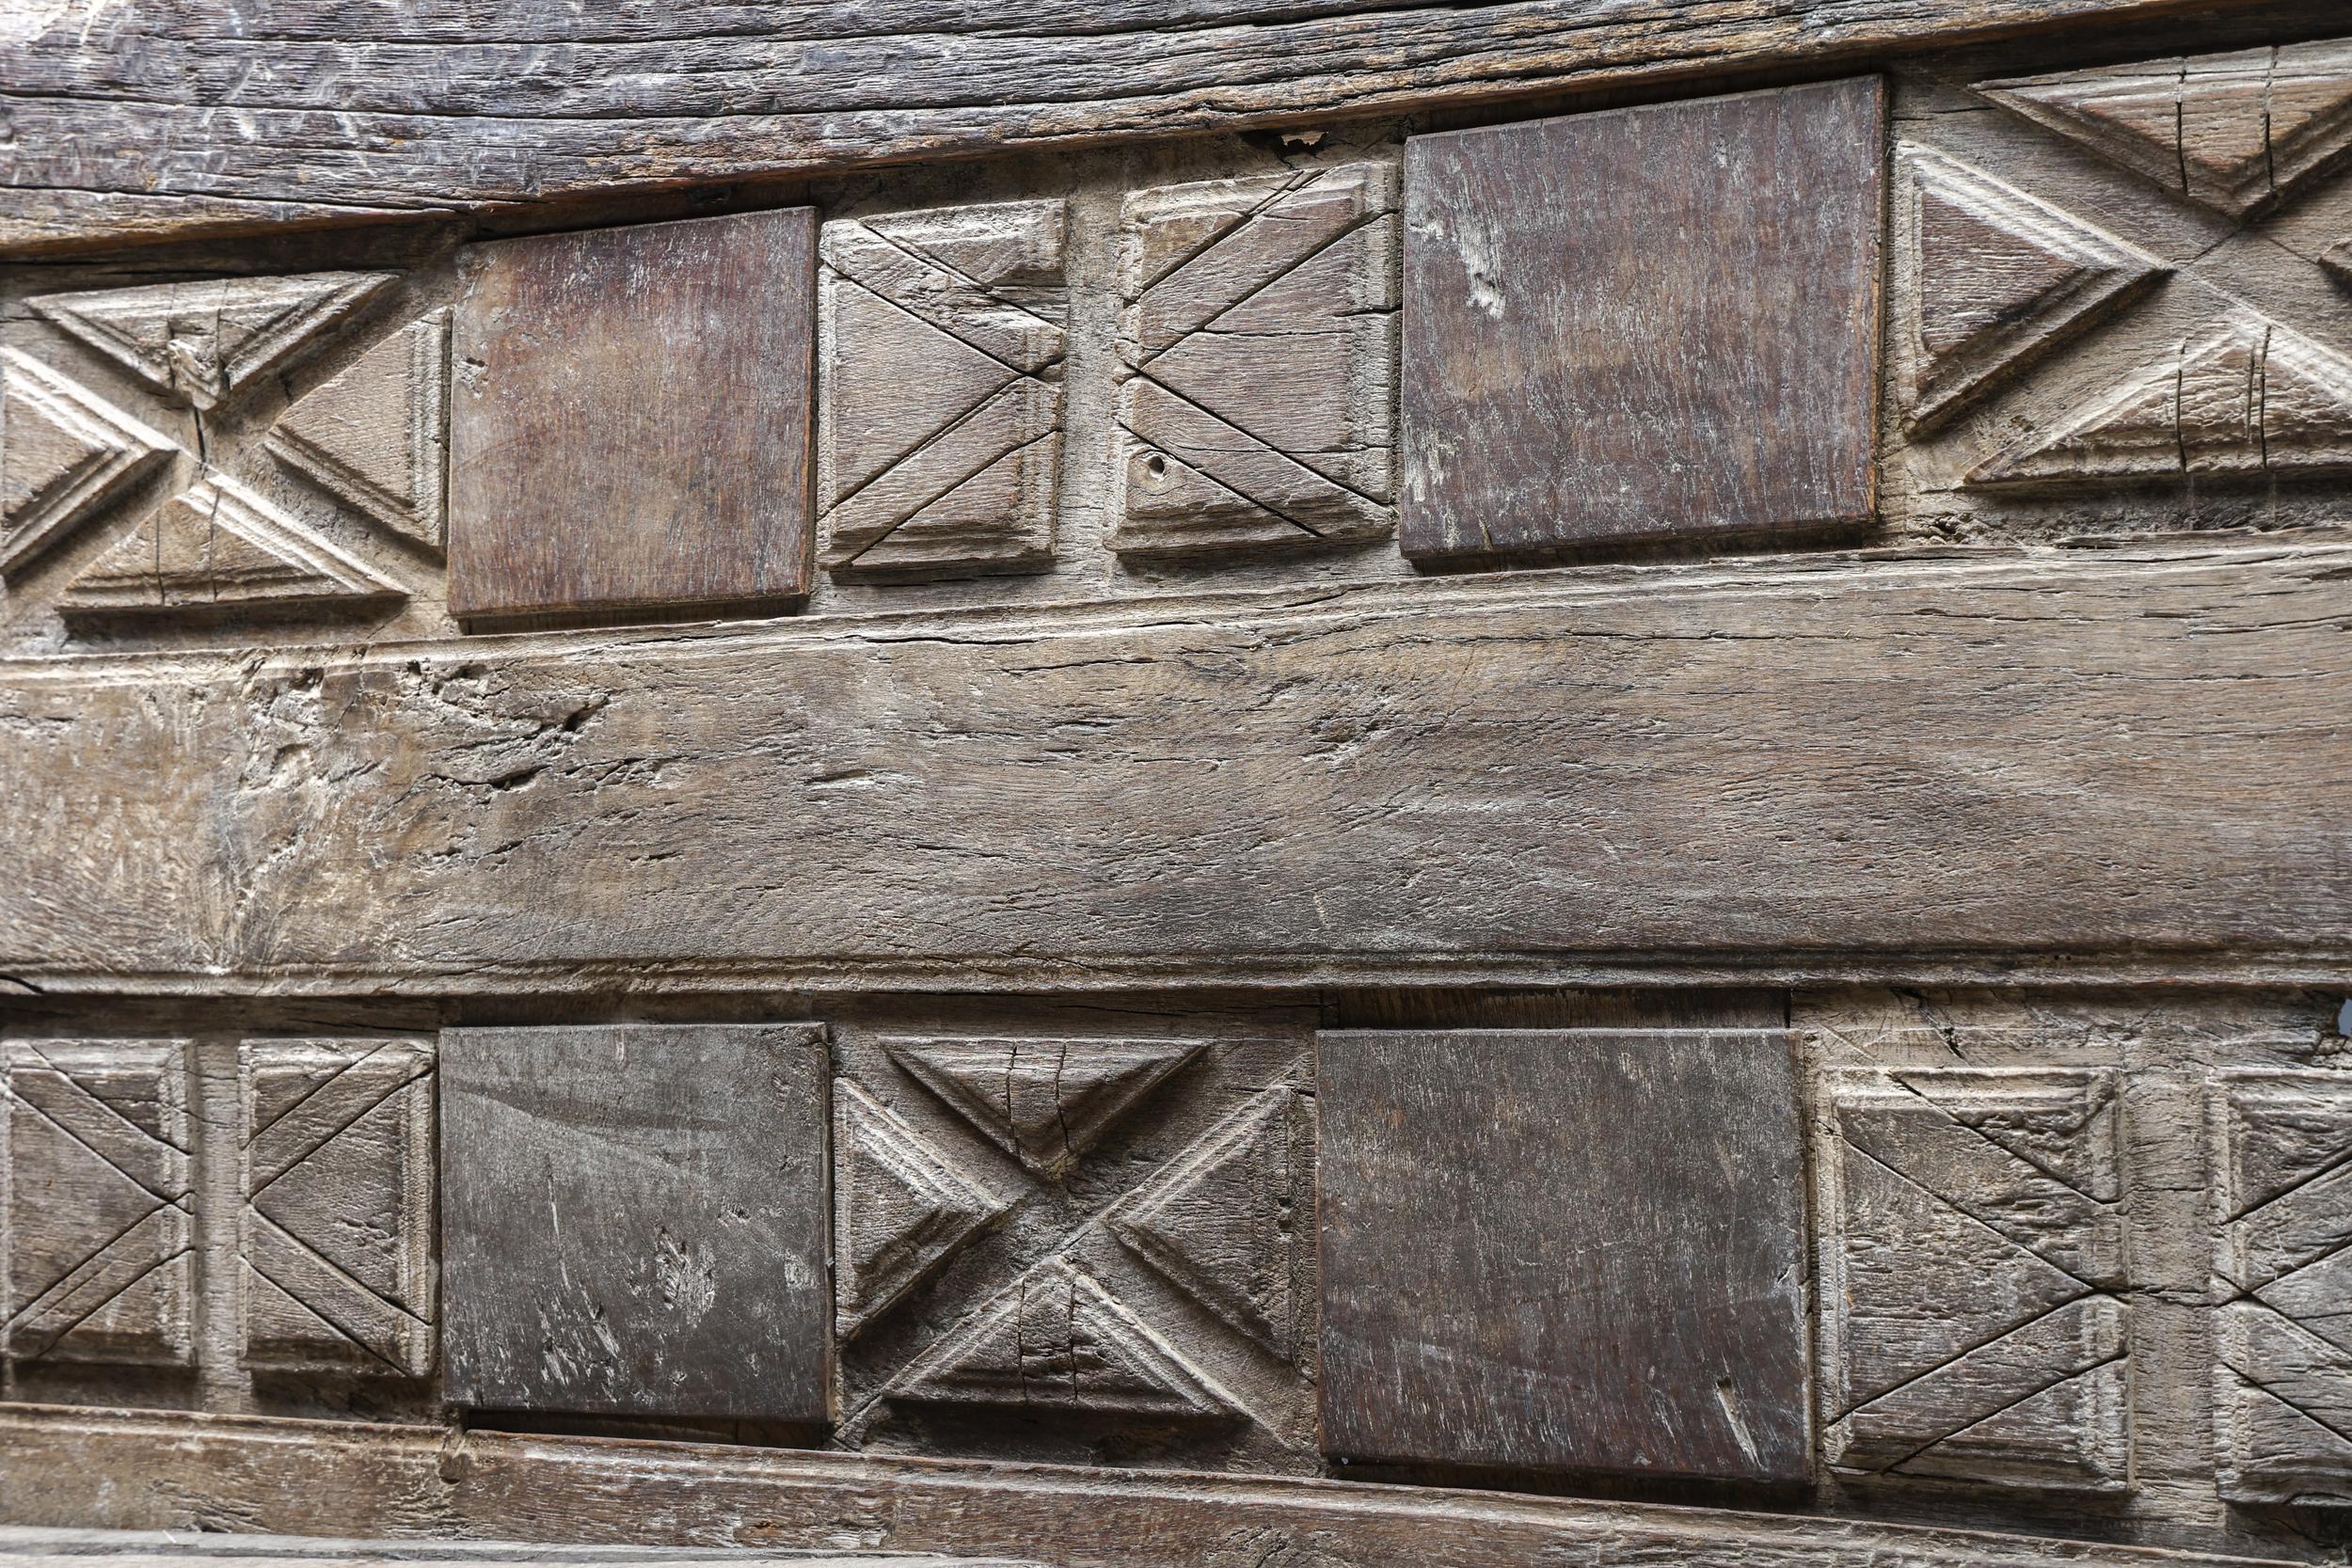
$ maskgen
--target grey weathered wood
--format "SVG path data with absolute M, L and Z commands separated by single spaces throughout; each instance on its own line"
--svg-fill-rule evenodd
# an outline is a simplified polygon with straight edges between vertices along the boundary
M 239 1067 L 242 1196 L 237 1291 L 243 1361 L 249 1367 L 343 1370 L 421 1378 L 433 1370 L 437 1267 L 432 1047 L 419 1040 L 254 1038 L 242 1043 Z
M 1331 1031 L 1319 1039 L 1317 1206 L 1322 1275 L 1321 1434 L 1326 1452 L 1349 1459 L 1635 1476 L 1799 1481 L 1811 1472 L 1810 1404 L 1803 1323 L 1804 1217 L 1796 1078 L 1788 1037 L 1773 1031 Z
M 297 225 L 378 220 L 405 212 L 548 201 L 611 190 L 794 175 L 846 166 L 1198 130 L 1298 122 L 1332 113 L 1405 110 L 1744 68 L 1811 67 L 2087 18 L 2122 24 L 2186 10 L 2178 0 L 1736 0 L 1696 10 L 1633 0 L 1522 0 L 1454 8 L 1399 7 L 1387 0 L 1190 0 L 1179 7 L 1071 0 L 1003 16 L 977 16 L 959 0 L 898 0 L 886 7 L 597 7 L 595 20 L 558 4 L 353 12 L 331 2 L 272 8 L 265 22 L 221 0 L 151 0 L 89 27 L 70 11 L 0 50 L 12 133 L 0 245 L 24 250 Z M 2199 13 L 2247 13 L 2263 0 L 2219 0 Z
M 2128 1330 L 2117 1084 L 2111 1072 L 1854 1069 L 1833 1075 L 1822 1087 L 1829 1126 L 1814 1163 L 1820 1196 L 1823 1385 L 1829 1459 L 1850 1471 L 2078 1490 L 2119 1490 L 2130 1484 Z
M 792 1554 L 787 1559 L 754 1550 L 730 1548 L 596 1546 L 476 1541 L 355 1540 L 233 1533 L 63 1529 L 0 1526 L 0 1561 L 27 1568 L 119 1562 L 150 1568 L 381 1568 L 403 1563 L 428 1563 L 449 1568 L 568 1568 L 575 1563 L 603 1568 L 669 1568 L 682 1564 L 718 1564 L 755 1568 L 787 1562 L 791 1568 L 1025 1568 L 1009 1561 L 859 1552 Z
M 2352 141 L 2352 39 L 2330 39 L 2233 52 L 2149 60 L 1980 84 L 1979 89 L 1994 102 L 2071 138 L 2180 195 L 2239 219 L 2276 201 L 2336 163 Z
M 194 1356 L 194 1259 L 187 1070 L 183 1040 L 16 1039 L 0 1044 L 0 1067 L 5 1067 L 5 1144 L 0 1146 L 6 1254 L 0 1260 L 0 1354 L 12 1360 L 186 1365 Z
M 832 573 L 906 577 L 1040 568 L 1052 563 L 1061 460 L 1067 216 L 1064 202 L 1041 200 L 923 211 L 833 221 L 823 229 L 817 483 L 822 515 L 821 559 Z
M 150 1528 L 234 1520 L 238 1528 L 532 1538 L 557 1542 L 702 1542 L 836 1550 L 845 1538 L 880 1550 L 1004 1554 L 1077 1568 L 1183 1568 L 1287 1552 L 1327 1568 L 1424 1568 L 1437 1549 L 1451 1568 L 1520 1568 L 1532 1561 L 1672 1562 L 1679 1568 L 2217 1568 L 2284 1560 L 1866 1521 L 1311 1481 L 1145 1475 L 1104 1469 L 898 1462 L 835 1454 L 607 1440 L 590 1442 L 421 1427 L 115 1414 L 22 1405 L 0 1412 L 0 1439 L 12 1462 L 0 1469 L 0 1516 L 28 1523 L 100 1524 Z
M 366 652 L 9 662 L 0 676 L 1 887 L 42 892 L 0 902 L 0 972 L 44 990 L 489 990 L 728 983 L 1093 987 L 1154 980 L 1522 983 L 1638 974 L 1914 975 L 2003 972 L 2340 976 L 2352 951 L 2352 912 L 2314 867 L 2345 850 L 2340 731 L 2352 683 L 2339 624 L 2352 599 L 2352 549 L 2318 540 L 1560 574 L 1197 596 L 1095 609 L 386 646 Z M 139 846 L 135 860 L 93 858 L 93 843 Z
M 441 1077 L 445 1394 L 454 1403 L 498 1409 L 747 1417 L 816 1424 L 831 1417 L 827 1064 L 822 1025 L 613 1025 L 453 1030 L 443 1035 Z
M 2240 1071 L 2219 1074 L 2208 1089 L 2215 1160 L 2217 1351 L 2215 1372 L 2217 1465 L 2223 1495 L 2238 1502 L 2344 1505 L 2352 1501 L 2352 1328 L 2345 1310 L 2345 1247 L 2352 1230 L 2352 1084 L 2334 1071 Z
M 1885 89 L 1876 77 L 1415 137 L 1406 149 L 1401 527 L 1404 552 L 1417 559 L 1482 559 L 1616 543 L 1798 532 L 1866 522 L 1873 510 Z
M 806 594 L 811 543 L 810 476 L 816 219 L 805 208 L 502 241 L 475 247 L 460 263 L 465 281 L 456 314 L 457 377 L 450 430 L 450 607 L 460 617 L 674 607 L 797 598 Z
M 1379 163 L 1140 190 L 1122 204 L 1120 459 L 1124 477 L 1110 547 L 1127 555 L 1184 555 L 1238 549 L 1285 548 L 1384 538 L 1392 531 L 1396 315 L 1396 171 Z
M 282 415 L 266 438 L 267 449 L 288 467 L 383 526 L 432 550 L 442 545 L 446 468 L 449 320 L 447 311 L 437 311 L 384 338 L 341 372 L 306 394 Z

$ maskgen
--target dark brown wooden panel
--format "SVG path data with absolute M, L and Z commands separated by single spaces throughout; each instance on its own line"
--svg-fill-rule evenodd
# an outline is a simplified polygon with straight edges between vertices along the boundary
M 315 1534 L 528 1538 L 536 1541 L 728 1544 L 773 1551 L 837 1548 L 845 1540 L 886 1551 L 998 1554 L 1071 1568 L 1200 1568 L 1238 1561 L 1351 1568 L 1526 1568 L 1530 1564 L 1651 1564 L 1691 1568 L 2249 1568 L 2289 1560 L 1849 1519 L 1307 1480 L 1167 1474 L 1060 1465 L 998 1465 L 709 1445 L 527 1436 L 488 1431 L 15 1406 L 0 1410 L 0 1517 L 34 1524 L 270 1529 Z
M 157 237 L 382 219 L 420 210 L 546 203 L 621 188 L 724 182 L 930 156 L 1277 123 L 1748 69 L 1824 64 L 2083 19 L 2130 24 L 2194 10 L 2202 20 L 2278 10 L 2277 0 L 1721 0 L 1700 8 L 1645 0 L 1518 0 L 1440 7 L 1377 0 L 1072 0 L 998 11 L 953 0 L 788 7 L 558 4 L 550 0 L 356 8 L 332 0 L 253 9 L 243 0 L 149 0 L 96 27 L 70 8 L 0 43 L 12 144 L 0 176 L 0 247 L 57 248 Z M 2313 26 L 2337 18 L 2330 0 L 2312 0 Z
M 458 311 L 450 466 L 450 606 L 461 617 L 796 599 L 805 594 L 810 567 L 810 463 L 816 222 L 812 209 L 790 210 L 525 238 L 477 245 L 462 262 L 468 280 Z
M 2352 850 L 2341 729 L 2352 703 L 2352 546 L 2289 539 L 1884 560 L 1809 558 L 1590 573 L 1538 572 L 1160 598 L 1134 604 L 405 645 L 0 663 L 0 974 L 43 989 L 485 991 L 732 986 L 1534 983 L 1647 976 L 1905 980 L 2018 974 L 2343 978 L 2352 958 L 2352 910 L 2322 869 Z
M 1872 512 L 1885 104 L 1879 79 L 1859 80 L 1464 131 L 1413 139 L 1406 151 L 1403 374 L 1403 549 L 1414 558 L 1480 558 L 1629 542 L 1772 533 L 1865 521 Z
M 1641 1476 L 1796 1481 L 1809 1473 L 1809 1396 L 1802 1317 L 1805 1243 L 1795 1073 L 1788 1037 L 1775 1031 L 1526 1031 L 1327 1032 L 1319 1045 L 1318 1226 L 1323 1291 L 1321 1405 L 1325 1451 L 1342 1458 Z
M 758 1418 L 814 1424 L 831 1418 L 827 1048 L 821 1025 L 627 1025 L 453 1030 L 443 1035 L 441 1080 L 445 1391 L 452 1403 L 498 1409 Z

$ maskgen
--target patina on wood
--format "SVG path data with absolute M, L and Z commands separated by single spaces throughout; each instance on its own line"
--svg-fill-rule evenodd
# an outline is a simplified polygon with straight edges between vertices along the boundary
M 1680 963 L 1726 973 L 1928 974 L 1952 958 L 2279 974 L 2341 973 L 2352 915 L 2317 866 L 2346 851 L 2340 718 L 2352 702 L 2351 554 L 2342 544 L 2285 543 L 2146 551 L 1979 552 L 1949 560 L 1738 564 L 1624 578 L 1561 574 L 1179 598 L 1135 607 L 831 621 L 696 634 L 666 631 L 242 657 L 12 662 L 0 673 L 0 884 L 46 889 L 0 913 L 0 971 L 37 988 L 390 988 L 461 992 L 530 984 L 1124 984 L 1165 977 L 1395 983 L 1402 974 L 1506 982 Z M 135 859 L 93 859 L 92 843 L 138 846 Z
M 629 4 L 584 13 L 542 0 L 488 13 L 474 6 L 355 16 L 326 0 L 237 18 L 220 0 L 148 0 L 91 17 L 72 6 L 0 49 L 12 141 L 0 245 L 15 251 L 410 215 L 671 185 L 808 174 L 859 165 L 1194 131 L 1298 123 L 1337 113 L 1396 111 L 1747 69 L 1817 66 L 2071 22 L 2252 13 L 2264 0 L 1730 0 L 1698 9 L 1646 0 L 1514 0 L 1456 7 L 1393 7 L 1383 0 L 1186 0 L 1179 6 L 1068 0 L 982 18 L 958 0 L 795 9 Z
M 1143 1475 L 1101 1468 L 904 1461 L 670 1443 L 549 1438 L 423 1427 L 100 1413 L 23 1405 L 1 1412 L 0 1515 L 33 1525 L 60 1520 L 130 1528 L 212 1526 L 303 1533 L 517 1537 L 557 1542 L 695 1544 L 1016 1555 L 1070 1568 L 1195 1568 L 1303 1559 L 1322 1568 L 1424 1568 L 1440 1541 L 1450 1568 L 1515 1568 L 1549 1560 L 1674 1563 L 1678 1568 L 2248 1568 L 2268 1560 L 1862 1521 L 1296 1480 Z

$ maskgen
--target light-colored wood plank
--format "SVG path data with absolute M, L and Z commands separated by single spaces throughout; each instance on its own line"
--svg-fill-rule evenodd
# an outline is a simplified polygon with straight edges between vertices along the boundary
M 2352 545 L 2237 540 L 2227 545 L 1779 561 L 1168 596 L 1145 604 L 501 639 L 245 656 L 111 657 L 0 666 L 0 974 L 41 989 L 484 991 L 516 987 L 1235 984 L 1518 983 L 1626 974 L 1920 976 L 1970 972 L 2342 979 L 2352 960 L 2352 911 L 2324 869 L 2352 854 L 2341 729 L 2352 704 Z
M 0 1414 L 0 1516 L 29 1524 L 447 1536 L 463 1534 L 576 1543 L 681 1544 L 1010 1555 L 1073 1568 L 1165 1568 L 1295 1559 L 1329 1568 L 1517 1568 L 1531 1562 L 1676 1563 L 1678 1568 L 2246 1568 L 2254 1559 L 1857 1521 L 1300 1480 L 1152 1476 L 1076 1466 L 1012 1466 L 661 1443 L 548 1438 L 355 1423 L 121 1415 L 22 1405 Z

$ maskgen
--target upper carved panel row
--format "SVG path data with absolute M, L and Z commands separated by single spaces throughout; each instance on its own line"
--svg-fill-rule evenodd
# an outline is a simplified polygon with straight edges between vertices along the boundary
M 402 633 L 541 613 L 692 612 L 1155 591 L 1176 567 L 1282 578 L 1574 558 L 1645 544 L 2027 534 L 2321 516 L 2352 442 L 2352 42 L 2340 41 L 1982 80 L 1872 79 L 1493 126 L 1310 155 L 1196 158 L 1200 176 L 1136 184 L 1122 166 L 1085 164 L 1051 193 L 892 209 L 864 189 L 828 222 L 808 209 L 477 244 L 427 267 L 28 291 L 0 350 L 0 562 L 21 642 L 37 616 L 97 633 L 325 613 Z M 1892 199 L 1892 251 L 1880 257 L 1881 199 Z

